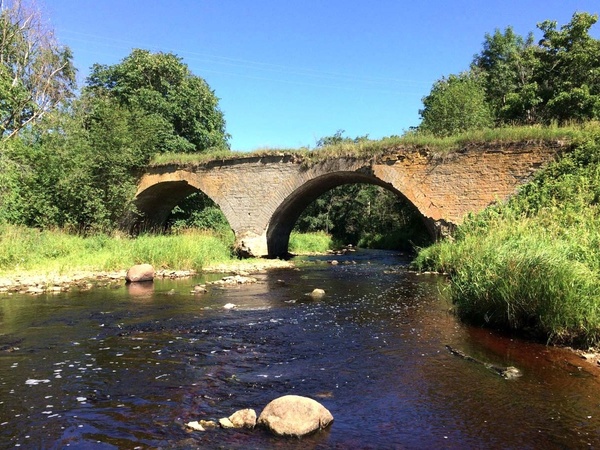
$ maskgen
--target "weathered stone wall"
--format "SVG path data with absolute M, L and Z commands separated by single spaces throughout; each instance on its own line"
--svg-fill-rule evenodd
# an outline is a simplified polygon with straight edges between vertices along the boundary
M 164 166 L 150 169 L 140 182 L 135 201 L 148 224 L 159 225 L 165 221 L 170 210 L 194 190 L 199 189 L 213 199 L 222 209 L 236 235 L 238 246 L 251 254 L 277 256 L 286 252 L 289 234 L 298 216 L 309 203 L 328 190 L 341 184 L 359 182 L 378 184 L 406 197 L 432 224 L 459 224 L 466 213 L 479 211 L 495 201 L 506 199 L 541 166 L 554 158 L 562 145 L 515 144 L 490 146 L 484 148 L 468 147 L 445 156 L 440 156 L 424 150 L 397 149 L 375 160 L 364 158 L 345 158 L 331 159 L 306 167 L 296 157 L 288 155 L 244 158 L 224 161 L 216 161 L 196 167 Z
M 518 187 L 528 181 L 540 167 L 556 157 L 563 147 L 559 144 L 540 146 L 520 143 L 508 146 L 468 147 L 445 156 L 438 156 L 429 152 L 407 151 L 387 156 L 383 164 L 377 163 L 372 166 L 377 177 L 392 184 L 415 205 L 423 215 L 436 221 L 441 220 L 458 225 L 467 213 L 479 211 L 498 200 L 504 200 L 514 193 Z

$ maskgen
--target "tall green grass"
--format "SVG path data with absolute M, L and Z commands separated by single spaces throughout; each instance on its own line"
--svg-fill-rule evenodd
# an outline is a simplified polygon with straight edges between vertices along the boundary
M 84 237 L 57 230 L 40 230 L 10 225 L 0 225 L 0 274 L 13 274 L 17 272 L 54 273 L 61 274 L 80 271 L 109 271 L 125 269 L 134 264 L 141 263 L 150 263 L 157 269 L 167 269 L 178 270 L 189 269 L 200 270 L 206 265 L 229 260 L 232 256 L 233 233 L 219 234 L 202 231 L 187 231 L 169 235 L 143 235 L 133 238 L 118 236 L 97 235 Z
M 333 248 L 333 244 L 332 237 L 328 234 L 324 232 L 316 232 L 304 233 L 292 232 L 290 236 L 289 245 L 289 251 L 290 253 L 299 255 L 304 254 L 324 253 Z
M 467 218 L 457 231 L 453 241 L 447 240 L 421 251 L 413 264 L 420 269 L 434 269 L 450 274 L 450 292 L 459 316 L 471 322 L 494 327 L 524 331 L 552 342 L 575 344 L 580 346 L 599 345 L 600 338 L 600 133 L 594 132 L 581 142 L 574 151 L 542 172 L 516 196 L 505 204 L 491 208 L 478 215 Z
M 458 315 L 469 322 L 492 327 L 525 331 L 539 338 L 555 342 L 595 345 L 600 339 L 600 288 L 597 256 L 586 258 L 581 246 L 588 247 L 599 243 L 600 235 L 597 231 L 585 236 L 569 233 L 560 237 L 536 220 L 522 217 L 518 223 L 510 220 L 496 222 L 483 232 L 469 233 L 455 242 L 445 241 L 421 252 L 416 263 L 422 267 L 433 268 L 450 273 L 451 282 L 450 290 Z

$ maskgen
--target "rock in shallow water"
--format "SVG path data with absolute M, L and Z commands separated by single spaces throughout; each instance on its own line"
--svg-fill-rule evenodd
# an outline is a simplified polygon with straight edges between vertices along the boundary
M 325 292 L 323 289 L 317 288 L 316 287 L 309 295 L 313 298 L 322 298 L 324 295 L 325 297 Z
M 237 411 L 228 418 L 235 428 L 254 428 L 256 424 L 257 419 L 256 412 L 252 409 L 245 409 Z
M 223 418 L 219 419 L 219 424 L 222 428 L 227 429 L 231 428 L 235 428 L 234 424 L 231 422 L 229 418 Z
M 205 431 L 205 428 L 197 421 L 187 422 L 186 425 L 187 427 L 195 431 Z
M 310 398 L 294 395 L 287 395 L 278 398 L 270 402 L 261 413 L 258 420 L 258 424 L 265 427 L 276 435 L 287 436 L 302 436 L 327 427 L 333 421 L 333 417 L 329 411 L 322 405 L 318 402 Z
M 132 282 L 153 281 L 155 273 L 153 266 L 149 264 L 139 264 L 133 266 L 127 271 L 126 278 L 126 282 Z

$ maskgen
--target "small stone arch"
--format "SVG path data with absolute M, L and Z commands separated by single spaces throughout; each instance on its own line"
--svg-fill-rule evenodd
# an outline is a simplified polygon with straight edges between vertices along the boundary
M 213 197 L 200 188 L 193 185 L 186 180 L 168 181 L 162 181 L 151 185 L 137 194 L 134 201 L 137 211 L 140 215 L 137 220 L 133 221 L 134 226 L 141 230 L 162 230 L 165 226 L 172 210 L 185 199 L 192 194 L 200 191 L 213 201 L 223 212 L 229 224 L 231 224 L 230 218 L 226 215 L 221 206 Z

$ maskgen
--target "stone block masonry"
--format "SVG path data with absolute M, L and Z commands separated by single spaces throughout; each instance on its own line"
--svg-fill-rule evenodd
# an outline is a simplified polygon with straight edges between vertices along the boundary
M 330 189 L 346 183 L 369 183 L 379 185 L 409 200 L 422 215 L 429 230 L 437 235 L 445 227 L 459 224 L 468 212 L 477 212 L 497 201 L 502 201 L 514 194 L 519 186 L 530 180 L 535 171 L 554 159 L 566 148 L 563 143 L 474 144 L 444 155 L 423 149 L 405 148 L 391 149 L 386 155 L 374 158 L 343 157 L 326 159 L 307 167 L 297 155 L 283 154 L 215 161 L 192 167 L 169 165 L 150 168 L 141 178 L 135 200 L 138 209 L 143 215 L 144 226 L 163 226 L 172 208 L 193 192 L 199 190 L 206 194 L 221 208 L 235 234 L 237 248 L 242 254 L 275 257 L 287 254 L 289 235 L 298 217 L 311 202 Z

